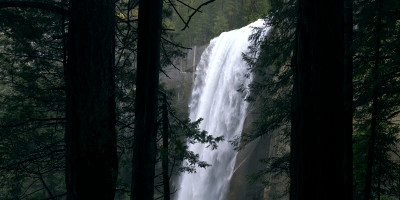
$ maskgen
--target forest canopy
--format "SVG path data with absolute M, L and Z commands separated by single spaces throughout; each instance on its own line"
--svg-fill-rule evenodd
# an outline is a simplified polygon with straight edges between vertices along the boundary
M 249 176 L 250 181 L 264 183 L 266 188 L 272 184 L 282 184 L 286 189 L 275 196 L 292 200 L 309 199 L 365 199 L 399 199 L 400 193 L 399 113 L 400 107 L 400 1 L 390 0 L 317 0 L 155 0 L 37 0 L 0 0 L 0 199 L 126 199 L 139 200 L 162 199 L 169 200 L 176 191 L 171 181 L 181 173 L 194 173 L 201 168 L 211 169 L 213 165 L 202 160 L 200 156 L 189 149 L 190 144 L 201 143 L 217 151 L 224 137 L 215 137 L 199 128 L 202 118 L 191 121 L 175 99 L 175 92 L 159 82 L 159 74 L 169 78 L 166 68 L 177 70 L 174 61 L 185 56 L 192 47 L 208 44 L 210 40 L 224 32 L 242 27 L 260 18 L 264 19 L 265 27 L 257 28 L 250 38 L 252 44 L 243 56 L 255 78 L 250 87 L 250 95 L 246 100 L 257 108 L 257 119 L 251 125 L 254 129 L 231 142 L 240 150 L 259 138 L 278 134 L 277 153 L 260 161 L 263 169 Z M 267 26 L 270 30 L 264 38 L 262 33 Z

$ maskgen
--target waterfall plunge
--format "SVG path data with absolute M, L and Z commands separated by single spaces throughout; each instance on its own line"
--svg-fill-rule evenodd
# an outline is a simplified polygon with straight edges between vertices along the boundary
M 219 143 L 218 149 L 212 150 L 203 144 L 189 144 L 189 149 L 200 156 L 200 160 L 205 161 L 213 166 L 205 168 L 196 168 L 197 173 L 190 174 L 186 173 L 182 174 L 180 178 L 179 189 L 176 200 L 222 200 L 226 198 L 234 168 L 237 153 L 229 142 L 236 136 L 241 134 L 248 104 L 243 98 L 243 94 L 237 91 L 242 84 L 246 88 L 252 80 L 252 77 L 246 78 L 245 75 L 249 73 L 247 64 L 242 59 L 242 53 L 246 51 L 250 43 L 248 39 L 254 27 L 259 27 L 263 26 L 263 20 L 259 20 L 243 28 L 223 33 L 218 37 L 211 40 L 210 44 L 202 55 L 196 71 L 196 78 L 193 89 L 191 102 L 189 106 L 190 110 L 190 119 L 194 121 L 200 118 L 204 118 L 200 125 L 200 129 L 205 130 L 215 137 L 224 135 L 225 141 Z

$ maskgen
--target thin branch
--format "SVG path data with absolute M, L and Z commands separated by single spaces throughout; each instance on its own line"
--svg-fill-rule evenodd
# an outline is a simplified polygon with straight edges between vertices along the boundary
M 163 31 L 175 31 L 175 29 L 165 28 L 160 29 Z
M 171 106 L 168 102 L 167 100 L 166 102 L 165 102 L 168 108 L 168 111 L 170 115 L 172 115 L 173 118 L 179 122 L 177 123 L 179 123 L 186 128 L 190 130 L 190 127 L 189 127 L 173 113 Z M 160 90 L 158 91 L 161 95 L 166 96 L 167 94 L 163 91 Z
M 116 120 L 116 122 L 121 124 L 122 125 L 124 126 L 119 129 L 120 130 L 121 130 L 125 128 L 129 128 L 134 130 L 134 127 L 130 126 L 134 123 L 130 124 L 127 124 L 119 120 Z
M 160 70 L 164 75 L 170 79 L 172 78 L 161 68 L 160 69 Z
M 65 118 L 55 118 L 41 119 L 35 118 L 31 118 L 23 122 L 11 125 L 0 125 L 0 128 L 6 128 L 17 127 L 25 124 L 29 122 L 37 121 L 41 122 L 50 121 L 58 121 L 67 119 Z
M 32 181 L 26 188 L 24 192 L 20 195 L 18 195 L 22 198 L 19 199 L 24 199 L 21 197 L 27 196 L 26 195 L 26 194 L 30 189 L 38 180 L 37 178 L 36 180 Z
M 187 49 L 191 50 L 192 48 L 185 47 L 177 44 L 168 40 L 165 38 L 161 36 L 161 39 L 175 46 L 180 48 Z
M 124 54 L 125 49 L 127 48 L 130 43 L 128 40 L 125 40 L 122 42 L 120 39 L 119 41 L 124 44 L 123 45 L 120 51 L 119 56 L 115 65 L 116 66 L 118 66 Z M 128 29 L 128 31 L 126 35 L 125 36 L 125 37 L 129 36 L 130 32 L 130 29 Z M 118 25 L 117 28 L 119 31 Z M 117 38 L 119 38 L 118 35 Z M 122 35 L 122 32 L 121 33 Z
M 189 8 L 198 12 L 202 13 L 202 11 L 198 10 L 200 8 L 196 9 L 183 2 L 179 0 L 177 0 L 178 2 L 184 5 Z
M 130 190 L 125 189 L 121 188 L 117 188 L 116 190 L 117 192 L 130 193 Z
M 138 19 L 125 20 L 117 16 L 116 19 L 117 19 L 116 22 L 119 23 L 124 23 L 128 24 L 134 22 L 138 22 Z
M 178 11 L 174 5 L 171 1 L 172 0 L 168 0 L 168 1 L 171 5 L 175 11 L 176 13 L 179 17 L 184 24 L 185 22 L 185 25 L 187 25 L 187 21 L 186 23 L 185 21 Z
M 24 8 L 36 8 L 51 11 L 60 14 L 64 16 L 68 16 L 69 15 L 69 11 L 59 6 L 52 4 L 43 2 L 25 1 L 4 0 L 3 0 L 0 0 L 0 8 L 9 8 L 13 7 Z
M 48 187 L 43 178 L 42 172 L 41 174 L 39 169 L 38 168 L 39 179 L 46 190 L 50 196 L 51 199 L 55 199 L 55 198 L 49 187 Z
M 37 155 L 39 153 L 35 153 L 35 155 L 32 155 L 34 157 L 25 158 L 27 159 L 22 160 L 9 164 L 5 166 L 0 166 L 0 171 L 3 170 L 15 170 L 16 168 L 17 167 L 22 165 L 26 163 L 35 162 L 35 161 L 40 159 L 47 158 L 50 156 L 55 155 L 53 154 L 65 153 L 65 149 L 57 149 L 52 151 L 51 151 L 45 154 Z
M 24 195 L 25 196 L 21 196 L 20 198 L 17 199 L 23 199 L 27 198 L 27 197 L 32 195 L 43 190 L 44 190 L 44 188 L 40 188 L 38 189 L 33 191 L 29 193 Z M 27 189 L 26 192 L 28 191 Z
M 172 61 L 170 60 L 168 55 L 165 49 L 163 42 L 161 40 L 161 44 L 163 51 L 164 54 L 169 63 L 176 69 L 179 71 L 180 71 L 180 69 L 176 67 Z
M 59 39 L 63 39 L 67 37 L 67 34 L 64 33 L 60 35 L 54 35 L 50 36 L 53 37 L 51 38 L 55 40 Z
M 183 29 L 181 30 L 185 30 L 186 28 L 190 28 L 189 27 L 188 25 L 192 17 L 198 12 L 199 12 L 199 9 L 204 6 L 209 4 L 210 3 L 214 2 L 216 0 L 210 0 L 206 2 L 197 7 L 197 8 L 189 17 L 187 21 L 186 23 L 185 21 L 185 25 Z
M 40 59 L 42 59 L 54 61 L 61 62 L 63 61 L 58 59 L 52 58 L 41 56 L 30 55 L 14 54 L 10 53 L 0 52 L 0 55 L 5 55 L 24 58 Z
M 47 198 L 44 200 L 49 200 L 56 199 L 60 197 L 66 196 L 68 194 L 66 193 L 61 193 L 63 194 L 59 194 L 52 197 Z
M 167 104 L 169 108 L 169 114 L 176 120 L 177 120 L 178 123 L 182 125 L 182 126 L 188 130 L 190 130 L 190 126 L 189 128 L 186 123 L 185 123 L 180 119 L 172 112 L 169 104 L 167 102 Z
M 400 155 L 396 152 L 394 150 L 390 149 L 390 151 L 396 155 L 396 156 L 400 158 Z

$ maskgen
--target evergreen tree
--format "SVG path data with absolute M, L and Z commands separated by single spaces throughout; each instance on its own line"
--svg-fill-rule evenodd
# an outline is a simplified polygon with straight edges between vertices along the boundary
M 65 116 L 63 111 L 65 107 L 65 99 L 64 82 L 62 78 L 64 62 L 63 42 L 64 16 L 53 10 L 43 9 L 39 6 L 30 8 L 20 8 L 14 4 L 7 8 L 2 7 L 0 25 L 1 36 L 0 49 L 1 70 L 0 71 L 1 105 L 0 117 L 1 159 L 0 163 L 1 185 L 0 199 L 42 199 L 50 197 L 59 197 L 65 195 L 64 174 L 64 158 L 65 148 L 63 139 L 64 135 Z M 63 5 L 55 3 L 53 7 L 63 11 Z M 3 6 L 8 2 L 2 1 L 0 5 Z M 21 3 L 12 1 L 11 3 Z
M 344 61 L 344 40 L 343 1 L 338 0 L 326 1 L 322 3 L 317 1 L 299 1 L 298 22 L 296 32 L 296 43 L 293 60 L 294 78 L 291 130 L 291 180 L 290 199 L 344 199 L 345 193 L 343 164 L 344 160 L 344 118 L 348 119 L 344 112 L 344 79 L 345 73 L 343 65 Z
M 355 84 L 355 126 L 354 171 L 355 199 L 371 199 L 398 196 L 398 173 L 399 165 L 397 157 L 399 126 L 396 122 L 397 114 L 399 110 L 398 101 L 398 70 L 399 62 L 397 57 L 399 39 L 397 33 L 399 28 L 395 21 L 400 18 L 393 12 L 399 9 L 399 3 L 394 1 L 382 1 L 378 0 L 369 2 L 356 1 L 355 8 L 355 24 L 357 28 L 355 29 L 354 48 L 355 54 L 354 58 L 355 68 L 354 74 Z
M 115 114 L 114 73 L 113 67 L 114 61 L 114 4 L 112 0 L 97 1 L 87 1 L 71 0 L 67 50 L 68 60 L 65 72 L 66 86 L 66 114 L 67 118 L 66 131 L 66 167 L 67 199 L 113 199 L 115 195 L 117 172 L 117 153 L 116 149 Z
M 397 196 L 397 180 L 396 175 L 398 171 L 397 153 L 398 139 L 398 126 L 395 121 L 398 112 L 397 91 L 398 85 L 396 79 L 398 60 L 395 54 L 398 50 L 396 45 L 398 41 L 397 32 L 398 27 L 397 18 L 395 14 L 398 9 L 398 3 L 393 1 L 384 1 L 381 10 L 381 34 L 376 34 L 377 7 L 376 1 L 366 2 L 357 0 L 354 7 L 354 26 L 351 17 L 353 1 L 345 1 L 345 63 L 345 93 L 346 117 L 351 119 L 352 103 L 355 108 L 354 123 L 354 199 L 363 199 L 365 193 L 368 144 L 371 144 L 369 134 L 371 130 L 371 125 L 373 98 L 373 89 L 379 84 L 381 94 L 377 97 L 379 101 L 376 117 L 377 136 L 373 145 L 380 150 L 374 150 L 374 155 L 380 158 L 373 161 L 375 167 L 372 167 L 371 180 L 372 184 L 371 188 L 374 197 L 382 197 Z M 293 26 L 284 26 L 285 22 L 292 23 L 296 21 L 295 17 L 290 18 L 294 12 L 288 12 L 294 4 L 271 1 L 272 8 L 267 17 L 267 23 L 274 25 L 261 45 L 257 39 L 257 34 L 253 36 L 255 44 L 260 44 L 260 52 L 257 60 L 251 59 L 251 55 L 246 57 L 257 77 L 252 85 L 252 94 L 250 100 L 262 99 L 261 108 L 265 114 L 255 124 L 258 128 L 254 134 L 245 134 L 241 141 L 250 141 L 257 137 L 270 133 L 278 127 L 284 127 L 278 130 L 285 130 L 289 126 L 284 124 L 291 119 L 279 117 L 290 112 L 289 106 L 290 102 L 291 78 L 283 73 L 291 74 L 291 70 L 283 70 L 287 64 L 293 48 L 287 46 L 292 40 L 287 35 L 293 35 Z M 346 199 L 350 198 L 352 191 L 350 187 L 352 181 L 351 158 L 351 134 L 353 127 L 348 118 L 346 122 L 345 145 L 345 169 Z M 257 178 L 264 177 L 259 174 L 283 173 L 286 169 L 285 164 L 289 161 L 278 157 L 264 160 L 268 164 L 266 169 L 255 175 Z M 372 53 L 380 50 L 378 73 L 374 73 L 373 67 L 377 56 Z M 376 41 L 377 36 L 381 38 L 381 47 L 376 49 Z M 354 99 L 352 94 L 351 77 L 355 78 L 354 91 Z M 354 58 L 354 75 L 352 75 L 351 66 Z M 352 39 L 352 32 L 353 26 L 355 30 L 354 39 Z M 380 78 L 374 78 L 373 74 L 378 74 Z M 255 52 L 258 48 L 253 48 L 251 52 Z M 375 23 L 370 23 L 372 18 Z M 285 51 L 287 56 L 282 56 Z M 279 3 L 284 4 L 279 7 Z M 278 30 L 280 34 L 275 34 Z
M 148 1 L 140 0 L 139 5 L 138 40 L 136 93 L 135 104 L 135 131 L 133 148 L 134 150 L 133 155 L 131 197 L 132 200 L 148 200 L 153 199 L 154 191 L 154 183 L 156 151 L 157 120 L 158 108 L 158 75 L 160 67 L 160 50 L 162 10 L 162 1 Z
M 67 33 L 65 27 L 69 19 L 62 7 L 66 6 L 67 2 L 61 5 L 56 3 L 36 4 L 21 5 L 19 1 L 8 4 L 0 3 L 1 8 L 7 7 L 24 7 L 10 9 L 3 12 L 1 45 L 3 49 L 1 60 L 2 65 L 7 66 L 1 71 L 2 77 L 1 101 L 5 104 L 0 111 L 2 123 L 0 129 L 4 139 L 2 145 L 2 158 L 1 173 L 3 188 L 0 196 L 6 198 L 34 198 L 61 197 L 66 195 L 66 186 L 62 184 L 65 177 L 65 143 L 64 139 L 65 121 L 65 100 L 64 68 L 66 64 L 66 53 L 65 45 Z M 119 1 L 117 5 L 116 18 L 115 63 L 113 69 L 115 69 L 117 106 L 118 155 L 120 166 L 117 187 L 118 194 L 115 198 L 127 198 L 131 180 L 129 170 L 131 159 L 133 130 L 135 89 L 136 83 L 136 73 L 135 58 L 136 60 L 138 6 L 137 1 Z M 169 176 L 184 171 L 194 171 L 194 165 L 209 166 L 198 160 L 198 156 L 188 151 L 184 138 L 195 138 L 193 141 L 210 142 L 211 146 L 215 147 L 214 139 L 197 128 L 199 122 L 191 123 L 187 120 L 179 120 L 183 117 L 175 117 L 171 121 L 170 127 L 175 127 L 171 134 L 169 153 L 171 170 Z M 166 33 L 169 29 L 163 29 L 161 61 L 163 65 L 171 65 L 171 56 L 180 55 L 175 45 Z M 179 167 L 184 159 L 191 164 L 185 168 Z M 169 9 L 164 9 L 165 20 L 170 14 Z M 24 8 L 31 6 L 31 9 Z M 169 108 L 170 113 L 174 112 Z

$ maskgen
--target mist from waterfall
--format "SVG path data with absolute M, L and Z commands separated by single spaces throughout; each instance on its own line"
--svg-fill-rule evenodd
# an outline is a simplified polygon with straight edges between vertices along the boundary
M 179 182 L 176 200 L 224 200 L 229 189 L 230 181 L 233 173 L 237 152 L 233 148 L 229 141 L 240 135 L 242 131 L 248 105 L 244 98 L 245 94 L 237 91 L 242 86 L 246 87 L 252 82 L 252 76 L 249 72 L 247 63 L 242 60 L 242 53 L 247 51 L 249 44 L 248 38 L 252 32 L 254 27 L 259 27 L 263 26 L 263 20 L 259 20 L 245 27 L 227 32 L 222 33 L 219 37 L 213 39 L 202 55 L 196 70 L 196 77 L 192 93 L 192 98 L 189 105 L 190 119 L 194 121 L 200 118 L 204 118 L 200 125 L 200 129 L 205 130 L 214 137 L 223 136 L 225 140 L 218 145 L 218 149 L 214 150 L 207 148 L 205 144 L 189 144 L 189 150 L 200 155 L 199 160 L 204 161 L 212 165 L 211 167 L 196 169 L 197 173 L 183 173 L 179 179 Z

